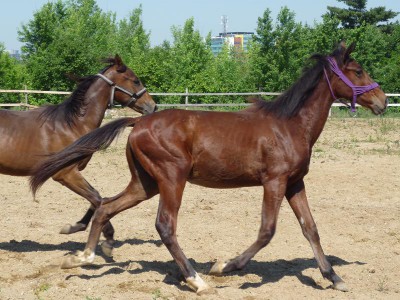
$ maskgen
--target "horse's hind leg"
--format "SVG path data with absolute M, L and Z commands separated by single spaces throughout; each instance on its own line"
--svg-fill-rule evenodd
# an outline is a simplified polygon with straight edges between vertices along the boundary
M 156 185 L 148 185 L 146 190 L 145 190 L 132 180 L 127 188 L 122 192 L 116 196 L 109 199 L 105 199 L 100 207 L 97 208 L 93 217 L 91 229 L 89 235 L 88 241 L 83 252 L 79 250 L 76 255 L 67 256 L 64 260 L 61 267 L 67 269 L 90 264 L 94 261 L 95 255 L 95 249 L 99 240 L 102 229 L 107 223 L 108 225 L 110 219 L 117 214 L 129 208 L 133 207 L 157 194 L 157 189 Z
M 169 251 L 179 267 L 189 286 L 199 294 L 205 294 L 213 291 L 208 284 L 206 284 L 194 269 L 180 247 L 176 237 L 177 217 L 181 202 L 185 183 L 178 184 L 175 180 L 173 185 L 172 183 L 165 184 L 159 184 L 160 192 L 160 199 L 156 223 L 156 228 L 160 236 L 162 241 Z
M 241 270 L 249 261 L 254 255 L 269 243 L 274 235 L 275 232 L 277 219 L 281 203 L 283 199 L 286 186 L 286 178 L 277 178 L 274 180 L 270 180 L 264 184 L 264 192 L 262 210 L 262 220 L 257 240 L 245 251 L 242 254 L 231 260 L 226 262 L 216 262 L 210 270 L 210 274 L 217 275 L 237 270 Z
M 347 291 L 348 289 L 343 281 L 334 271 L 331 265 L 328 261 L 323 251 L 320 243 L 320 239 L 317 228 L 309 208 L 303 180 L 301 180 L 287 189 L 286 197 L 300 224 L 304 235 L 310 244 L 322 275 L 333 283 L 333 288 L 343 291 Z

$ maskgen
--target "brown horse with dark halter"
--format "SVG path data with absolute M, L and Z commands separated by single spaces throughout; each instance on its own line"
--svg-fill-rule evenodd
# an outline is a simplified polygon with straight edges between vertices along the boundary
M 242 254 L 227 262 L 217 262 L 211 269 L 211 274 L 221 274 L 242 269 L 257 252 L 269 243 L 275 232 L 278 214 L 282 199 L 286 197 L 298 220 L 305 236 L 310 243 L 322 275 L 332 281 L 334 289 L 347 290 L 343 281 L 334 271 L 322 249 L 317 229 L 308 205 L 303 178 L 308 172 L 312 148 L 323 129 L 332 103 L 338 97 L 350 100 L 355 99 L 359 104 L 368 108 L 375 114 L 383 113 L 387 105 L 387 99 L 384 93 L 355 60 L 349 58 L 354 45 L 347 49 L 342 44 L 330 56 L 314 55 L 314 64 L 305 69 L 300 79 L 273 102 L 254 100 L 253 106 L 238 112 L 218 112 L 169 110 L 138 118 L 123 118 L 110 123 L 88 134 L 40 166 L 30 183 L 34 193 L 45 180 L 60 170 L 91 155 L 100 149 L 106 148 L 125 127 L 134 126 L 128 138 L 126 154 L 132 177 L 130 183 L 122 193 L 105 200 L 96 211 L 93 220 L 88 242 L 84 251 L 68 257 L 62 267 L 67 268 L 93 263 L 95 250 L 102 228 L 113 216 L 160 193 L 156 227 L 162 240 L 181 270 L 189 286 L 198 293 L 210 291 L 210 287 L 200 278 L 179 246 L 176 234 L 178 214 L 186 181 L 210 188 L 234 188 L 248 186 L 262 186 L 264 190 L 261 227 L 256 241 Z
M 84 135 L 100 126 L 107 108 L 114 100 L 123 105 L 145 114 L 153 112 L 156 108 L 155 103 L 133 71 L 125 66 L 118 55 L 105 61 L 109 65 L 98 74 L 85 77 L 81 79 L 79 84 L 71 96 L 62 103 L 58 105 L 47 106 L 27 111 L 18 111 L 0 110 L 0 173 L 15 176 L 29 176 L 33 174 L 34 167 L 46 159 L 48 155 L 59 151 Z M 74 166 L 63 170 L 54 175 L 53 179 L 61 183 L 76 193 L 90 201 L 93 207 L 97 206 L 102 199 L 97 191 L 85 180 L 80 171 L 84 169 L 91 158 L 89 157 Z M 61 233 L 72 233 L 86 228 L 93 213 L 92 208 L 82 220 L 73 226 L 69 225 L 63 227 Z M 110 223 L 107 228 L 107 236 L 112 239 L 113 231 Z

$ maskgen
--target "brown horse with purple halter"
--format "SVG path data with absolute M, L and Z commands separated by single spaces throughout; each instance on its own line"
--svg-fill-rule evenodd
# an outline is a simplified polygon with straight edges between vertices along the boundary
M 255 242 L 239 256 L 227 262 L 217 262 L 211 269 L 211 274 L 222 274 L 242 269 L 256 253 L 269 243 L 275 232 L 278 214 L 282 200 L 286 197 L 298 220 L 305 236 L 310 243 L 322 275 L 333 283 L 334 289 L 347 290 L 343 281 L 334 271 L 322 249 L 317 229 L 308 205 L 303 177 L 308 173 L 312 149 L 324 127 L 332 103 L 336 96 L 351 101 L 353 97 L 353 86 L 372 86 L 356 97 L 357 103 L 368 108 L 375 114 L 383 113 L 387 105 L 387 97 L 357 62 L 349 57 L 354 45 L 347 49 L 342 44 L 329 56 L 313 55 L 314 64 L 305 69 L 302 76 L 288 90 L 271 102 L 254 100 L 252 106 L 239 112 L 218 112 L 169 110 L 138 118 L 123 118 L 110 123 L 88 134 L 41 165 L 31 180 L 31 186 L 34 193 L 45 180 L 60 170 L 90 156 L 100 149 L 108 147 L 114 138 L 127 126 L 134 127 L 128 138 L 126 154 L 132 177 L 126 189 L 117 195 L 104 201 L 96 211 L 93 220 L 88 242 L 84 251 L 68 257 L 62 267 L 69 268 L 92 263 L 95 256 L 95 250 L 102 228 L 113 216 L 160 193 L 156 227 L 162 240 L 181 270 L 189 286 L 199 294 L 211 291 L 210 286 L 201 279 L 179 246 L 176 234 L 178 213 L 186 181 L 206 187 L 217 188 L 234 188 L 248 186 L 262 186 L 264 191 L 261 215 L 262 219 L 258 236 Z M 337 66 L 343 75 L 339 77 L 333 70 Z
M 122 105 L 129 107 L 143 114 L 151 113 L 157 108 L 155 103 L 133 71 L 124 65 L 121 59 L 118 55 L 105 61 L 108 65 L 100 73 L 82 78 L 72 95 L 59 105 L 46 106 L 27 111 L 20 111 L 0 110 L 0 173 L 15 176 L 29 176 L 33 174 L 34 167 L 42 162 L 51 154 L 61 150 L 82 136 L 100 126 L 107 108 L 114 100 Z M 80 172 L 85 168 L 91 157 L 89 157 L 76 165 L 65 169 L 53 175 L 53 179 L 61 183 L 76 193 L 89 200 L 93 207 L 97 206 L 102 199 L 99 194 L 83 177 Z M 68 225 L 62 229 L 61 233 L 72 233 L 86 228 L 94 211 L 90 210 L 88 214 L 79 222 L 72 226 Z M 111 224 L 109 224 L 107 235 L 112 239 L 113 231 Z

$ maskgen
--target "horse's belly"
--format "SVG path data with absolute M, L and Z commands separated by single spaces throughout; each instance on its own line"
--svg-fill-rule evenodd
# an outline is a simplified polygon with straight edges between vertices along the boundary
M 38 160 L 42 155 L 34 154 L 37 152 L 32 151 L 28 148 L 24 149 L 27 151 L 22 151 L 19 146 L 12 143 L 3 144 L 1 141 L 0 144 L 0 174 L 19 176 L 28 176 L 32 174 L 32 169 L 36 164 Z
M 188 179 L 188 181 L 194 184 L 207 187 L 214 188 L 233 188 L 249 186 L 256 186 L 260 185 L 260 181 L 258 177 L 244 169 L 238 168 L 211 168 L 203 169 L 194 167 Z

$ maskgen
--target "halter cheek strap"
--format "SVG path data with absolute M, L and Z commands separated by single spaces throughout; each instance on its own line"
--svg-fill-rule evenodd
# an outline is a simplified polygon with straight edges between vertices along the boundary
M 352 89 L 353 93 L 353 98 L 351 104 L 351 111 L 355 113 L 355 108 L 357 96 L 365 93 L 377 87 L 379 87 L 379 84 L 375 82 L 369 85 L 363 86 L 358 86 L 353 84 L 344 74 L 338 66 L 336 61 L 333 57 L 329 57 L 327 58 L 330 64 L 330 69 L 348 86 Z M 326 70 L 324 69 L 325 78 L 326 78 L 332 97 L 336 100 L 339 99 L 334 95 L 332 87 L 327 74 Z
M 111 94 L 109 102 L 109 107 L 112 107 L 113 105 L 114 100 L 115 90 L 118 90 L 126 94 L 131 97 L 128 101 L 129 102 L 123 104 L 123 106 L 128 106 L 132 103 L 134 103 L 147 91 L 146 88 L 141 89 L 140 91 L 136 93 L 132 93 L 124 88 L 121 87 L 117 85 L 112 81 L 108 78 L 102 74 L 99 73 L 95 75 L 99 77 L 102 79 L 111 86 Z

